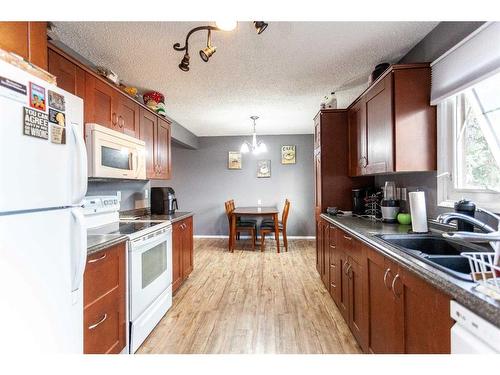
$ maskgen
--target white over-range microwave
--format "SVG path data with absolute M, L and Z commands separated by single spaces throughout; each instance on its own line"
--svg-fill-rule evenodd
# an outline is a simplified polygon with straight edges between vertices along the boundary
M 88 177 L 97 178 L 146 179 L 146 155 L 145 142 L 135 138 L 105 127 L 97 124 L 88 123 L 85 127 L 85 135 L 88 158 Z

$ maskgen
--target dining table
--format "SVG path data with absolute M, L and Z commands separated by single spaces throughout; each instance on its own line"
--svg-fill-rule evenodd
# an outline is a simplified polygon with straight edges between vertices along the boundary
M 236 239 L 236 224 L 238 216 L 242 216 L 263 217 L 270 216 L 274 219 L 275 233 L 275 237 L 277 249 L 278 254 L 280 252 L 279 237 L 279 222 L 278 217 L 279 211 L 277 207 L 249 206 L 251 207 L 235 207 L 232 212 L 231 219 L 231 223 L 229 243 L 229 251 L 233 252 Z

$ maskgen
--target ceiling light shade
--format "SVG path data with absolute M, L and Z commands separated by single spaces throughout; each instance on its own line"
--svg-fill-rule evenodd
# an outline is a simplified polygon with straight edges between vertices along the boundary
M 216 27 L 221 30 L 226 31 L 231 31 L 235 29 L 237 25 L 237 21 L 231 20 L 223 20 L 219 21 L 216 21 Z
M 268 24 L 266 22 L 262 21 L 254 21 L 254 24 L 257 34 L 261 35 L 260 34 L 267 28 Z
M 199 51 L 200 56 L 201 58 L 204 62 L 208 62 L 210 58 L 216 51 L 216 47 L 214 46 L 208 46 L 203 49 Z
M 183 57 L 180 64 L 179 63 L 179 68 L 183 71 L 189 71 L 189 64 L 190 58 L 189 54 L 186 53 Z
M 242 145 L 241 144 L 240 152 L 243 153 L 247 153 L 251 151 L 255 155 L 257 155 L 264 152 L 267 152 L 267 147 L 264 143 L 260 141 L 260 142 L 257 141 L 256 126 L 256 120 L 260 117 L 256 116 L 250 116 L 251 120 L 253 121 L 253 125 L 252 142 L 244 141 Z
M 240 150 L 241 153 L 248 153 L 250 150 L 247 142 L 244 142 L 241 147 Z

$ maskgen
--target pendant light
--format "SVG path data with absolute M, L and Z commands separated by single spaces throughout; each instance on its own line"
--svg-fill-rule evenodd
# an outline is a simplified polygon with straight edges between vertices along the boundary
M 240 149 L 241 154 L 242 153 L 247 153 L 251 151 L 254 155 L 256 155 L 262 153 L 267 152 L 267 147 L 264 142 L 260 141 L 257 141 L 256 126 L 256 120 L 260 118 L 257 116 L 251 116 L 250 119 L 253 120 L 253 125 L 252 142 L 244 141 Z

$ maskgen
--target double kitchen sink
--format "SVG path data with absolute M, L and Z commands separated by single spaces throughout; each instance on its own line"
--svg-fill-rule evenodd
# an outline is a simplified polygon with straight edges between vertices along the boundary
M 375 236 L 406 253 L 456 278 L 466 281 L 472 281 L 469 260 L 459 254 L 463 252 L 479 252 L 492 251 L 492 248 L 451 239 L 445 238 L 437 233 L 431 233 L 427 234 L 379 234 Z

